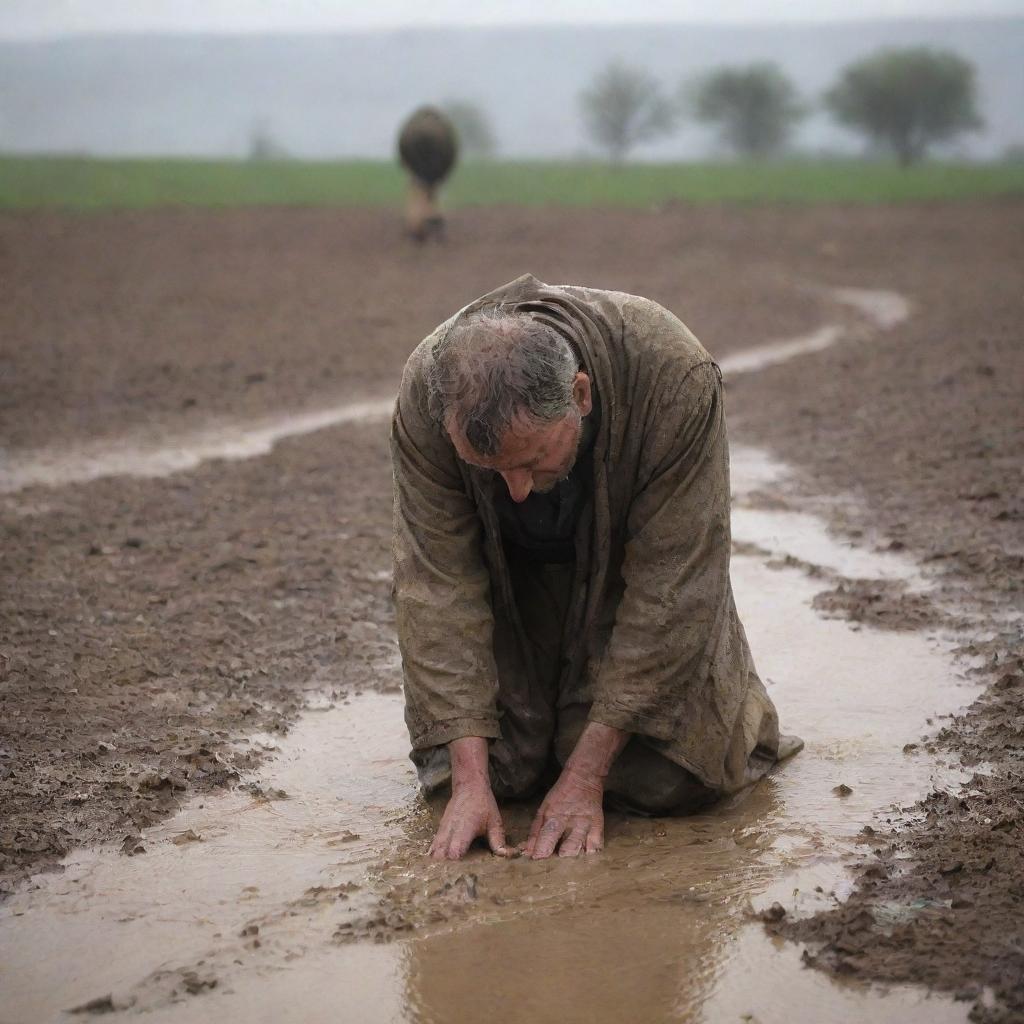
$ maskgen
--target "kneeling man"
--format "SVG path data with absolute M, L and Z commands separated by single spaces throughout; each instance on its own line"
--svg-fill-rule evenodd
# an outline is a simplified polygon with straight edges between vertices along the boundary
M 451 795 L 430 851 L 435 858 L 459 859 L 480 835 L 496 854 L 510 854 L 497 801 L 548 787 L 524 850 L 533 858 L 594 852 L 603 846 L 605 799 L 626 811 L 654 815 L 691 813 L 752 782 L 799 743 L 780 740 L 776 712 L 755 670 L 730 587 L 730 488 L 721 376 L 713 360 L 682 322 L 654 302 L 630 294 L 571 286 L 548 286 L 527 275 L 471 303 L 423 340 L 407 363 L 394 414 L 391 439 L 395 489 L 394 590 L 412 754 L 425 792 L 451 786 Z

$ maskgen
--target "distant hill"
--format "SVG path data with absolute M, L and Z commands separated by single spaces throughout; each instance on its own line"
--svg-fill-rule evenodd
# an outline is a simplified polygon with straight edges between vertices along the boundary
M 293 156 L 316 158 L 390 155 L 398 122 L 416 104 L 448 98 L 471 99 L 484 107 L 492 119 L 502 155 L 529 157 L 578 156 L 588 150 L 577 107 L 577 93 L 613 57 L 647 68 L 672 89 L 683 79 L 717 65 L 767 59 L 779 61 L 805 95 L 814 99 L 846 63 L 883 46 L 929 45 L 954 50 L 977 66 L 985 130 L 957 144 L 956 154 L 989 157 L 1024 139 L 1024 18 L 983 20 L 887 21 L 752 27 L 655 25 L 650 26 L 416 30 L 341 35 L 73 37 L 54 41 L 0 43 L 0 150 L 10 153 L 73 152 L 100 155 L 245 155 L 256 127 Z M 714 152 L 714 135 L 691 122 L 670 139 L 637 151 L 645 159 L 695 158 Z M 817 113 L 802 126 L 796 143 L 805 150 L 856 151 L 860 144 Z

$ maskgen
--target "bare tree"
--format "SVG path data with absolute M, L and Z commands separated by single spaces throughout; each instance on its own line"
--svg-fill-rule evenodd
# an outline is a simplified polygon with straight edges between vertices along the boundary
M 775 154 L 783 148 L 794 126 L 806 113 L 791 82 L 774 63 L 757 63 L 742 67 L 722 68 L 708 74 L 692 88 L 692 107 L 697 120 L 718 125 L 722 137 L 729 146 L 741 155 L 760 158 Z
M 923 158 L 931 145 L 982 125 L 976 109 L 974 67 L 954 53 L 921 48 L 902 50 L 886 50 L 846 67 L 837 82 L 824 96 L 825 105 L 837 120 L 866 136 L 871 142 L 894 153 L 902 165 L 906 166 Z
M 466 155 L 487 158 L 493 156 L 497 148 L 495 137 L 488 115 L 479 105 L 471 101 L 452 99 L 444 102 L 441 107 L 442 112 L 447 116 L 454 129 L 460 151 Z
M 614 62 L 600 72 L 590 87 L 582 92 L 579 99 L 588 131 L 595 142 L 607 152 L 612 163 L 621 163 L 632 147 L 666 134 L 675 126 L 672 106 L 664 96 L 657 80 L 645 72 Z

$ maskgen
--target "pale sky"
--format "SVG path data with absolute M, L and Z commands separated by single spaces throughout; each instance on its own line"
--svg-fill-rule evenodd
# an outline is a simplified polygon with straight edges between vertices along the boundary
M 0 38 L 33 38 L 82 33 L 143 32 L 280 32 L 341 31 L 447 25 L 502 25 L 572 23 L 601 24 L 657 22 L 726 23 L 730 24 L 887 18 L 1024 15 L 1024 0 L 856 0 L 749 0 L 545 0 L 371 0 L 118 0 L 0 0 Z

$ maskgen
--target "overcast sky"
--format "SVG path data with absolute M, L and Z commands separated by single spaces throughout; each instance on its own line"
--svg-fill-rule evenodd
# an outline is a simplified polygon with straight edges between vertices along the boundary
M 28 38 L 91 32 L 256 32 L 379 29 L 434 25 L 493 25 L 512 24 L 660 22 L 741 23 L 879 18 L 1024 15 L 1024 0 L 860 0 L 852 5 L 849 0 L 707 0 L 546 0 L 525 3 L 521 0 L 273 0 L 0 0 L 0 38 Z

